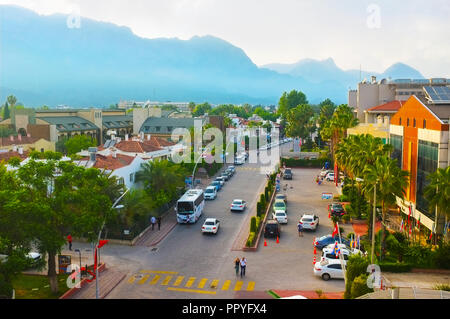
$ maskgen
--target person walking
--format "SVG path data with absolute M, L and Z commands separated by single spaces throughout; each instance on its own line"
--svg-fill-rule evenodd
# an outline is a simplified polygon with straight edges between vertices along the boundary
M 154 230 L 154 228 L 156 221 L 156 219 L 153 215 L 151 218 L 152 230 Z
M 69 245 L 69 249 L 71 252 L 72 248 L 72 236 L 70 234 L 67 236 L 67 240 Z
M 303 237 L 303 226 L 300 220 L 299 223 L 297 225 L 299 236 L 299 237 Z
M 158 230 L 160 230 L 161 222 L 161 218 L 162 217 L 158 216 L 157 221 L 158 226 Z
M 247 264 L 247 262 L 245 258 L 246 257 L 242 257 L 241 262 L 240 260 L 241 271 L 240 276 L 243 277 L 243 276 L 245 277 L 246 268 Z
M 240 265 L 240 259 L 237 257 L 234 262 L 235 264 L 236 277 L 237 275 L 238 277 Z

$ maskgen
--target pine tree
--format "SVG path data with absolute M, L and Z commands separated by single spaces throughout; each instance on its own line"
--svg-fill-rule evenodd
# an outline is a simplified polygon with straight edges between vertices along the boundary
M 5 102 L 5 104 L 3 114 L 3 120 L 9 119 L 10 117 L 10 111 L 8 106 L 8 102 Z

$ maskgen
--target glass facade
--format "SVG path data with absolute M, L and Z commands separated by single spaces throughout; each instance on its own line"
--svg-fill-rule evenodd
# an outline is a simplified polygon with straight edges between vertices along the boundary
M 433 217 L 435 212 L 430 210 L 427 201 L 424 196 L 424 192 L 425 188 L 429 183 L 427 176 L 432 173 L 436 171 L 438 167 L 438 144 L 430 142 L 419 140 L 418 149 L 418 158 L 417 177 L 416 200 L 416 204 L 418 209 L 430 217 Z
M 393 152 L 392 150 L 391 158 L 396 159 L 398 164 L 399 168 L 402 168 L 402 163 L 403 143 L 403 137 L 398 135 L 391 134 L 390 137 L 390 143 L 393 147 Z

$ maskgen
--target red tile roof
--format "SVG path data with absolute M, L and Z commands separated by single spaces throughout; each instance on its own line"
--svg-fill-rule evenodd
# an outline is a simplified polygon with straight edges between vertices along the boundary
M 130 165 L 135 158 L 135 157 L 125 155 L 121 154 L 116 154 L 116 158 L 115 159 L 112 155 L 106 156 L 102 156 L 104 155 L 97 154 L 96 157 L 96 161 L 94 167 L 97 168 L 101 169 L 114 170 Z
M 14 137 L 12 142 L 10 137 L 0 137 L 0 146 L 20 145 L 31 144 L 32 144 L 39 140 L 40 138 L 24 136 L 21 137 L 21 139 L 20 141 L 18 136 Z
M 14 157 L 18 157 L 22 160 L 26 159 L 28 157 L 29 151 L 24 151 L 23 154 L 19 154 L 18 152 L 10 151 L 6 152 L 0 152 L 0 162 L 4 161 L 7 162 L 12 158 Z
M 161 148 L 175 145 L 175 143 L 169 141 L 159 137 L 152 136 L 149 140 L 145 139 L 144 141 L 136 140 L 127 140 L 129 141 L 122 140 L 118 143 L 113 147 L 124 152 L 137 153 L 145 153 L 158 151 L 163 149 Z M 103 150 L 105 145 L 99 146 L 99 150 Z
M 373 107 L 368 109 L 367 111 L 374 112 L 383 112 L 385 111 L 390 112 L 394 111 L 395 112 L 399 110 L 406 101 L 401 101 L 395 100 L 384 104 Z

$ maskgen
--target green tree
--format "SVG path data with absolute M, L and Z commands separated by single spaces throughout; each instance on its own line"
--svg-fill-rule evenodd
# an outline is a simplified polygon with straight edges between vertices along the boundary
M 293 90 L 288 93 L 284 92 L 279 101 L 278 106 L 278 113 L 282 118 L 286 118 L 288 111 L 300 105 L 302 105 L 309 104 L 305 94 L 304 93 L 300 91 Z
M 367 273 L 367 267 L 369 266 L 369 262 L 367 258 L 356 254 L 349 257 L 346 266 L 346 281 L 344 297 L 346 299 L 351 299 L 351 291 L 352 285 L 354 281 L 358 276 L 363 275 Z
M 7 126 L 0 125 L 0 137 L 8 137 L 12 135 L 15 136 L 17 136 L 17 132 L 13 129 Z
M 142 183 L 143 183 L 144 189 L 154 201 L 157 207 L 160 207 L 168 203 L 178 195 L 180 189 L 183 189 L 185 185 L 185 178 L 188 174 L 186 170 L 180 165 L 178 165 L 166 160 L 156 160 L 154 161 L 150 161 L 143 164 L 141 170 L 136 175 L 136 181 Z
M 300 137 L 304 139 L 308 138 L 315 127 L 315 123 L 312 119 L 314 113 L 310 105 L 303 104 L 305 105 L 300 105 L 288 111 L 286 117 L 287 123 L 286 132 L 287 136 L 292 137 Z
M 79 135 L 73 137 L 69 139 L 64 142 L 65 147 L 67 150 L 68 155 L 73 155 L 83 150 L 87 150 L 89 147 L 93 147 L 97 145 L 97 143 L 96 139 L 83 135 Z
M 10 117 L 10 112 L 8 104 L 8 102 L 5 102 L 5 105 L 3 111 L 3 120 L 9 119 Z
M 205 102 L 206 103 L 196 105 L 196 106 L 192 115 L 195 117 L 201 116 L 205 114 L 205 113 L 209 113 L 212 109 L 211 105 L 209 103 Z
M 11 110 L 14 108 L 17 102 L 17 98 L 13 95 L 11 95 L 7 97 L 7 102 L 11 108 Z

